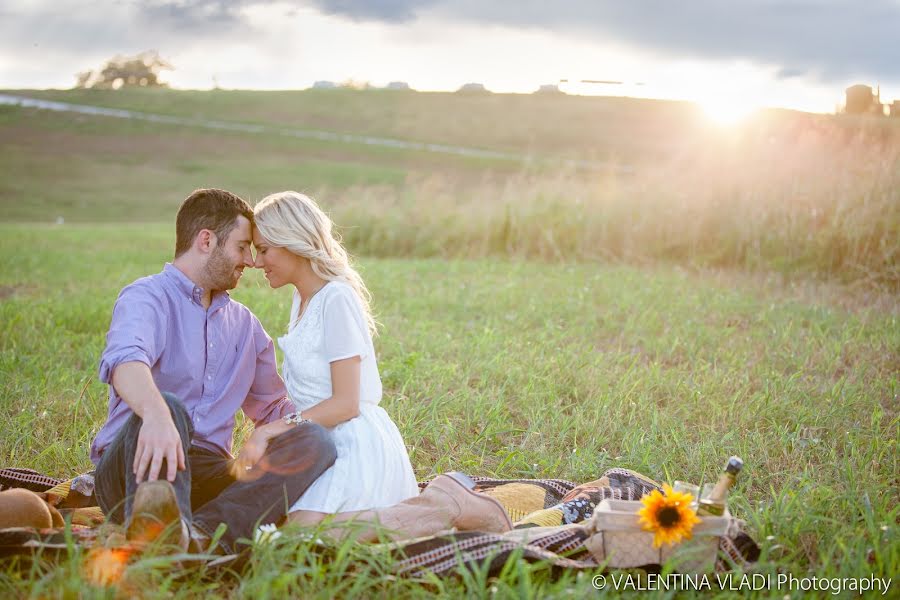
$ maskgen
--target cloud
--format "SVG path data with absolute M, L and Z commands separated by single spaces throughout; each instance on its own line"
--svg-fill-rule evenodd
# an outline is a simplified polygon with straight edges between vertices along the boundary
M 258 3 L 253 0 L 228 1 L 224 0 L 119 0 L 86 9 L 84 2 L 77 0 L 42 0 L 5 9 L 5 14 L 0 21 L 0 48 L 12 50 L 25 47 L 39 47 L 49 51 L 62 51 L 69 54 L 116 53 L 132 53 L 149 48 L 188 47 L 195 43 L 214 38 L 227 42 L 229 35 L 249 27 L 242 13 L 243 8 Z
M 296 8 L 306 6 L 310 3 L 300 0 L 132 0 L 137 19 L 145 23 L 151 23 L 158 28 L 162 27 L 192 34 L 224 36 L 235 31 L 252 29 L 247 14 L 248 9 L 263 6 L 282 5 L 288 15 L 296 12 Z
M 374 1 L 364 0 L 313 0 L 309 2 L 324 13 L 334 15 L 346 17 L 355 20 L 376 20 L 390 22 L 406 22 L 412 20 L 424 9 L 442 3 L 442 0 L 378 0 Z
M 139 3 L 138 8 L 139 14 L 142 19 L 157 26 L 163 26 L 186 32 L 207 31 L 223 28 L 228 28 L 240 26 L 241 22 L 240 10 L 249 2 L 218 0 L 195 0 L 183 2 L 164 0 Z
M 804 69 L 783 67 L 777 71 L 776 75 L 775 75 L 777 79 L 782 80 L 801 78 L 807 75 L 807 73 Z
M 774 78 L 801 79 L 832 85 L 853 81 L 900 82 L 900 48 L 895 31 L 900 20 L 900 3 L 896 0 L 746 0 L 737 3 L 724 0 L 637 0 L 633 2 L 614 0 L 512 0 L 508 1 L 460 0 L 112 0 L 99 6 L 82 0 L 33 0 L 0 6 L 0 54 L 24 63 L 59 65 L 59 59 L 83 61 L 85 69 L 116 53 L 134 53 L 154 47 L 177 65 L 179 56 L 201 50 L 216 54 L 215 43 L 221 48 L 266 36 L 265 24 L 252 17 L 265 7 L 265 14 L 297 15 L 308 9 L 354 22 L 447 24 L 448 30 L 455 24 L 494 26 L 540 32 L 589 43 L 611 43 L 668 60 L 682 58 L 709 61 L 742 61 L 771 67 Z
M 717 0 L 690 0 L 682 3 L 666 0 L 618 1 L 578 0 L 495 2 L 470 0 L 310 0 L 311 4 L 325 12 L 359 20 L 373 19 L 388 22 L 404 22 L 426 14 L 470 22 L 545 30 L 592 40 L 613 40 L 664 53 L 704 59 L 743 60 L 771 65 L 789 73 L 808 73 L 826 81 L 841 81 L 855 77 L 900 79 L 900 45 L 897 41 L 897 29 L 900 22 L 900 3 L 895 0 L 746 0 L 740 3 Z

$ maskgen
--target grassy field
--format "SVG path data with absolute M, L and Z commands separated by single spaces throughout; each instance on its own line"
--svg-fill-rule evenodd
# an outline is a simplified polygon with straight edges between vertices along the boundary
M 383 327 L 377 345 L 387 408 L 405 437 L 418 478 L 452 469 L 504 477 L 559 477 L 589 481 L 610 466 L 629 467 L 661 480 L 709 480 L 730 454 L 742 455 L 747 465 L 731 505 L 765 549 L 760 571 L 831 576 L 895 575 L 900 568 L 897 496 L 898 380 L 900 337 L 896 299 L 834 285 L 784 283 L 781 278 L 653 267 L 484 260 L 365 259 L 361 262 Z M 1 462 L 67 477 L 90 468 L 87 446 L 106 416 L 105 388 L 96 381 L 97 362 L 117 291 L 134 278 L 158 271 L 171 254 L 172 236 L 169 225 L 2 225 L 0 247 L 9 260 L 0 275 L 0 419 L 7 424 L 0 440 Z M 593 594 L 589 579 L 552 581 L 542 569 L 519 566 L 493 583 L 471 578 L 422 586 L 379 576 L 389 565 L 366 549 L 355 549 L 325 567 L 320 549 L 295 539 L 259 556 L 247 578 L 201 580 L 197 574 L 180 575 L 166 561 L 142 561 L 129 570 L 126 589 L 159 590 L 159 595 L 333 596 L 352 592 L 368 595 L 490 594 L 493 585 L 501 596 Z M 0 589 L 16 595 L 104 594 L 86 583 L 77 554 L 60 567 L 38 566 L 23 575 L 8 568 L 0 573 Z M 290 300 L 285 289 L 274 293 L 254 271 L 233 295 L 256 311 L 272 336 L 284 332 Z
M 504 151 L 531 158 L 523 163 L 141 122 L 0 106 L 0 248 L 8 259 L 0 273 L 0 420 L 0 465 L 31 467 L 61 477 L 89 470 L 88 446 L 106 416 L 106 390 L 95 379 L 115 294 L 135 278 L 159 271 L 172 252 L 174 211 L 194 187 L 225 187 L 252 201 L 283 188 L 311 192 L 333 216 L 350 250 L 359 256 L 383 329 L 376 342 L 387 408 L 403 434 L 419 479 L 452 469 L 503 477 L 557 477 L 587 481 L 613 466 L 630 467 L 660 480 L 709 480 L 732 453 L 747 461 L 732 506 L 765 550 L 758 570 L 833 577 L 892 576 L 900 571 L 898 434 L 900 430 L 900 122 L 771 112 L 733 130 L 715 130 L 687 103 L 548 95 L 428 94 L 344 90 L 296 92 L 125 90 L 119 92 L 22 90 L 21 95 L 173 115 L 378 136 Z M 517 564 L 495 582 L 477 574 L 427 585 L 390 579 L 390 563 L 369 548 L 323 550 L 291 536 L 256 557 L 248 575 L 240 580 L 173 569 L 172 561 L 144 560 L 131 566 L 120 593 L 181 596 L 323 597 L 366 596 L 583 596 L 595 593 L 588 578 L 552 580 L 544 569 Z M 38 563 L 29 571 L 0 569 L 0 596 L 111 596 L 87 583 L 79 552 L 60 564 Z M 270 291 L 256 272 L 247 274 L 234 296 L 252 308 L 273 337 L 284 332 L 289 306 L 288 290 Z M 598 171 L 561 166 L 557 159 L 613 161 L 630 171 Z
M 99 90 L 24 90 L 13 92 L 38 98 L 180 116 L 210 118 L 253 123 L 274 123 L 287 126 L 499 150 L 540 156 L 614 158 L 629 162 L 656 162 L 699 135 L 704 127 L 703 115 L 695 106 L 686 102 L 569 96 L 562 94 L 467 94 L 341 89 L 336 90 L 268 91 L 215 90 L 210 92 L 156 89 L 129 89 L 112 93 Z
M 226 187 L 254 201 L 273 191 L 298 188 L 319 198 L 343 229 L 353 251 L 372 257 L 505 258 L 580 261 L 610 260 L 630 264 L 664 263 L 781 273 L 802 278 L 834 279 L 900 292 L 900 122 L 770 112 L 732 130 L 712 130 L 689 104 L 667 102 L 557 96 L 426 94 L 349 90 L 270 93 L 149 91 L 22 91 L 45 98 L 202 118 L 264 123 L 268 127 L 302 127 L 497 150 L 528 157 L 524 162 L 456 156 L 351 143 L 311 141 L 274 134 L 228 133 L 206 129 L 0 106 L 0 218 L 21 222 L 169 221 L 188 190 L 204 186 Z M 558 159 L 601 160 L 629 170 L 587 169 L 559 164 Z

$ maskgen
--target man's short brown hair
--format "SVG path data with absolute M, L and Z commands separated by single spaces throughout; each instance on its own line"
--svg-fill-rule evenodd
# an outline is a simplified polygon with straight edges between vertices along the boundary
M 176 218 L 176 236 L 175 259 L 189 250 L 198 233 L 205 228 L 216 234 L 219 244 L 223 244 L 234 227 L 238 216 L 243 216 L 253 223 L 253 210 L 245 200 L 225 190 L 209 188 L 195 190 L 181 205 Z

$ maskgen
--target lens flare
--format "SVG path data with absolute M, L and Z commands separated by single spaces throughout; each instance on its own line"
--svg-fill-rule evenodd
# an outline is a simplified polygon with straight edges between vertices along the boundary
M 120 581 L 125 571 L 130 553 L 127 549 L 117 548 L 118 549 L 94 548 L 88 554 L 84 563 L 84 570 L 85 578 L 94 585 L 105 587 L 112 585 Z

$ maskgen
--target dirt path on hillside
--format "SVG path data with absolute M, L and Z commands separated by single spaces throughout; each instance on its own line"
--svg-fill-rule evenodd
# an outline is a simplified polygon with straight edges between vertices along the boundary
M 522 163 L 545 162 L 594 171 L 604 171 L 622 174 L 633 174 L 633 167 L 617 164 L 595 161 L 564 159 L 538 159 L 518 154 L 466 147 L 324 131 L 198 118 L 182 117 L 103 107 L 37 99 L 0 93 L 0 104 L 11 105 L 62 112 L 71 112 L 96 116 L 139 120 L 157 123 L 254 134 L 266 134 L 352 144 L 359 144 L 391 148 Z

